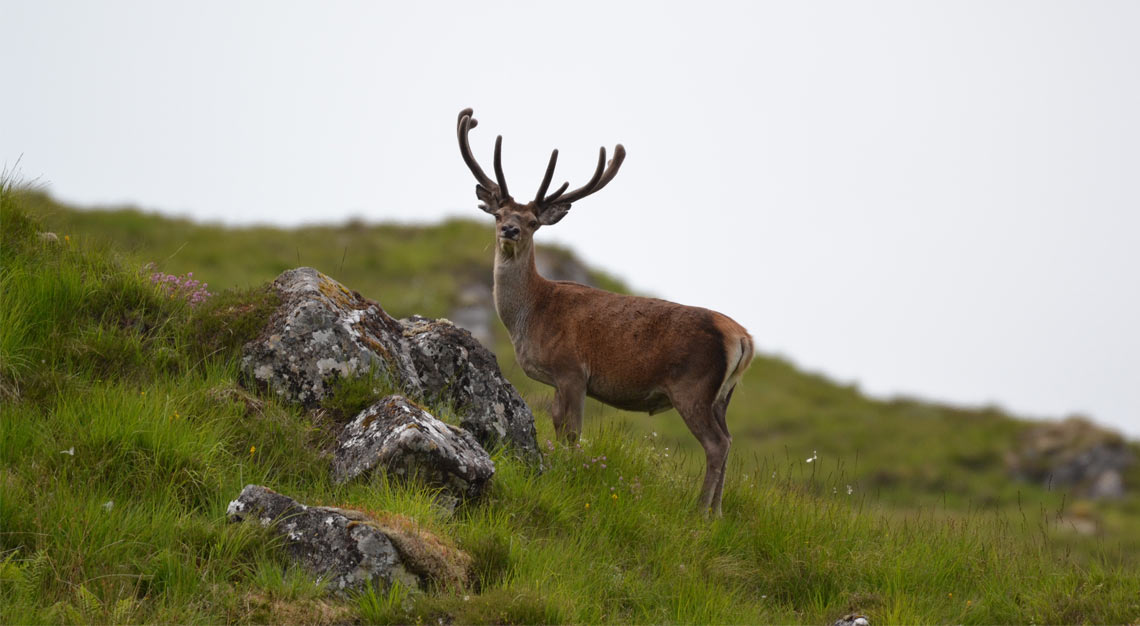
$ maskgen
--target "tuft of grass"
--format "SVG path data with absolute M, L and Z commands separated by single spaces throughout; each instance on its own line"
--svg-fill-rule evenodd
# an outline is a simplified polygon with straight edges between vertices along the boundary
M 386 590 L 381 591 L 371 587 L 356 595 L 355 599 L 360 616 L 366 624 L 380 624 L 397 623 L 400 616 L 404 615 L 410 602 L 410 591 L 397 581 Z
M 388 395 L 403 393 L 386 371 L 372 369 L 366 374 L 353 378 L 338 378 L 329 385 L 330 391 L 320 403 L 321 408 L 335 424 L 345 425 L 365 409 Z
M 244 289 L 234 289 L 223 292 L 206 299 L 192 310 L 188 324 L 184 325 L 182 339 L 201 360 L 221 355 L 231 357 L 239 354 L 243 346 L 257 337 L 279 304 L 279 296 L 269 285 Z

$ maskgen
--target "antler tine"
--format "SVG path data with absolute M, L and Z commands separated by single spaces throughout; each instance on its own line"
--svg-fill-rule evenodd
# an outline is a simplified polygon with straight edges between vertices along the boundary
M 496 139 L 494 154 L 494 168 L 500 192 L 502 198 L 510 198 L 501 161 L 501 153 L 502 137 L 500 134 Z
M 590 194 L 602 189 L 615 177 L 626 155 L 623 144 L 616 144 L 614 151 L 614 156 L 601 180 L 599 180 L 595 187 L 591 189 Z
M 588 192 L 591 187 L 601 178 L 605 164 L 605 148 L 601 147 L 599 155 L 599 160 L 595 172 L 587 183 L 583 186 L 567 194 L 563 195 L 559 193 L 552 194 L 546 198 L 547 204 L 556 200 L 564 202 L 570 201 L 571 202 L 585 195 L 583 192 Z M 563 185 L 562 189 L 568 188 L 568 182 Z
M 462 158 L 479 183 L 489 190 L 494 189 L 496 186 L 480 167 L 471 152 L 468 140 L 468 131 L 477 125 L 477 121 L 472 116 L 474 110 L 467 108 L 460 112 L 457 129 L 458 139 Z
M 539 189 L 535 197 L 535 203 L 542 203 L 547 190 L 551 181 L 556 165 L 558 154 L 558 150 L 554 149 L 552 153 L 543 179 Z M 562 186 L 560 191 L 565 189 L 568 183 Z
M 478 124 L 477 120 L 473 116 L 473 108 L 466 108 L 460 112 L 458 117 L 458 121 L 461 122 L 464 116 L 470 118 L 470 123 L 469 128 L 475 128 Z
M 567 189 L 569 184 L 568 182 L 564 182 L 558 189 L 546 198 L 545 203 L 555 202 L 563 193 Z
M 592 193 L 598 189 L 597 185 L 603 176 L 604 171 L 606 164 L 606 151 L 604 147 L 600 147 L 599 159 L 594 173 L 588 182 L 581 187 L 559 197 L 552 196 L 547 198 L 548 203 L 556 199 L 562 203 L 570 203 L 582 198 Z

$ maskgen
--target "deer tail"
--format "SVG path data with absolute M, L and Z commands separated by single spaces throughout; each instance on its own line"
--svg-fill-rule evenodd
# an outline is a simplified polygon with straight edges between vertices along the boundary
M 734 388 L 750 365 L 754 355 L 753 341 L 750 335 L 742 329 L 740 334 L 726 337 L 726 350 L 727 364 L 725 377 L 716 397 L 717 402 L 725 401 L 729 394 Z

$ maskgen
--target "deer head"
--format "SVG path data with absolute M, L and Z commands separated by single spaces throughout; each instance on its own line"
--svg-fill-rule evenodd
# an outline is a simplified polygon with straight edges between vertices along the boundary
M 530 250 L 533 234 L 540 226 L 556 224 L 566 215 L 573 203 L 600 190 L 608 184 L 617 173 L 625 157 L 625 149 L 620 143 L 615 147 L 613 159 L 606 163 L 606 149 L 602 146 L 595 172 L 588 182 L 580 188 L 567 192 L 570 183 L 566 182 L 551 193 L 547 194 L 557 162 L 558 150 L 553 150 L 542 182 L 533 200 L 524 204 L 515 201 L 509 193 L 502 166 L 501 152 L 502 136 L 496 138 L 494 157 L 495 181 L 489 179 L 472 154 L 468 140 L 468 132 L 477 125 L 471 107 L 459 112 L 457 132 L 461 155 L 477 181 L 476 193 L 481 209 L 495 217 L 497 226 L 499 250 L 509 258 Z

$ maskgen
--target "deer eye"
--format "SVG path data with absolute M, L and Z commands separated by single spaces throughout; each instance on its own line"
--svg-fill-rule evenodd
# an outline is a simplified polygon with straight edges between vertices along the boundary
M 538 224 L 537 220 L 532 219 L 529 223 L 529 227 L 533 229 L 533 228 L 537 228 Z

